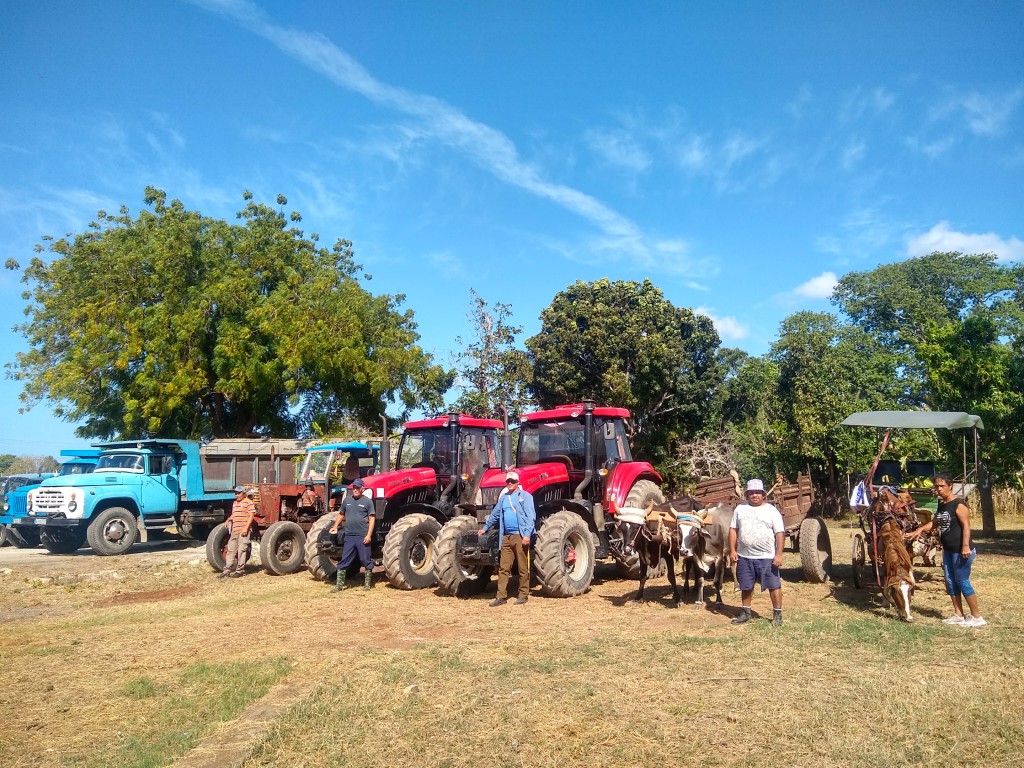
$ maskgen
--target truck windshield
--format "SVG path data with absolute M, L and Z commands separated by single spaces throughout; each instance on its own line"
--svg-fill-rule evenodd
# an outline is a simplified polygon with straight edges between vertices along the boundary
M 138 454 L 108 454 L 100 457 L 94 471 L 97 472 L 126 472 L 142 474 L 145 469 L 145 461 L 143 456 Z
M 62 476 L 84 474 L 93 472 L 96 464 L 90 463 L 86 464 L 74 463 L 66 463 L 62 466 L 59 474 Z

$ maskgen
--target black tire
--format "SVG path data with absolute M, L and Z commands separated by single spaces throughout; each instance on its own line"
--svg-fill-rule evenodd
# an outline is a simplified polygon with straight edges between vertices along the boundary
M 656 505 L 662 503 L 666 500 L 661 490 L 653 481 L 645 480 L 639 480 L 631 488 L 622 506 L 628 506 L 643 509 L 650 501 Z M 633 580 L 638 580 L 640 575 L 638 555 L 634 552 L 630 554 L 622 561 L 616 561 L 616 567 L 621 576 Z M 660 578 L 666 576 L 666 570 L 664 560 L 660 560 L 656 565 L 649 566 L 647 578 Z
M 223 572 L 226 565 L 227 549 L 227 544 L 230 534 L 226 523 L 222 523 L 214 527 L 207 539 L 205 548 L 207 561 L 213 570 L 217 572 Z
M 10 541 L 13 546 L 20 549 L 35 548 L 40 545 L 40 538 L 41 531 L 37 528 L 20 527 L 22 528 L 11 527 L 9 530 Z
M 464 566 L 457 562 L 457 542 L 460 536 L 479 529 L 480 525 L 476 518 L 468 515 L 458 515 L 443 526 L 435 542 L 434 557 L 434 574 L 440 589 L 445 594 L 463 597 L 482 591 L 489 581 L 493 569 L 487 566 L 479 565 Z
M 851 561 L 853 582 L 856 588 L 862 588 L 865 582 L 864 575 L 866 560 L 866 546 L 862 534 L 856 534 L 853 540 Z
M 436 541 L 441 529 L 440 523 L 431 516 L 421 513 L 407 515 L 396 522 L 391 528 L 385 540 L 383 554 L 383 562 L 388 579 L 393 586 L 406 590 L 429 588 L 435 584 L 434 567 L 434 553 Z
M 197 523 L 193 524 L 177 524 L 179 534 L 183 537 L 190 540 L 203 541 L 207 540 L 214 526 L 204 523 Z
M 336 517 L 336 513 L 330 512 L 317 519 L 306 536 L 304 558 L 307 569 L 313 579 L 320 581 L 329 581 L 336 578 L 337 568 L 337 562 L 327 555 L 320 552 L 317 545 L 322 536 L 331 535 L 326 533 Z
M 306 539 L 303 531 L 297 523 L 290 521 L 278 521 L 270 526 L 262 535 L 260 541 L 260 559 L 265 569 L 273 575 L 284 575 L 296 572 L 302 567 L 304 560 Z
M 547 518 L 536 535 L 534 566 L 543 591 L 552 597 L 569 597 L 582 594 L 590 588 L 593 577 L 595 562 L 595 548 L 591 533 L 584 521 L 575 513 L 563 510 Z
M 40 536 L 41 544 L 52 554 L 70 554 L 82 547 L 86 540 L 85 531 L 80 528 L 54 528 L 50 529 L 44 528 Z
M 123 554 L 128 551 L 138 538 L 138 524 L 136 518 L 129 510 L 122 507 L 110 507 L 97 514 L 90 522 L 87 529 L 87 540 L 89 545 L 96 554 L 104 556 L 111 556 Z
M 830 540 L 827 528 L 822 519 L 815 517 L 806 518 L 800 525 L 799 544 L 801 563 L 806 579 L 812 583 L 826 583 L 830 577 L 832 553 Z
M 0 547 L 5 546 L 10 543 L 11 538 L 10 534 L 11 528 L 5 524 L 0 524 Z

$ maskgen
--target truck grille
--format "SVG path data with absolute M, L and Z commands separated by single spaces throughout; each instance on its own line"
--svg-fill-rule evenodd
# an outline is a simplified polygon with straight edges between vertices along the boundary
M 25 515 L 26 511 L 26 505 L 27 495 L 23 493 L 17 494 L 10 494 L 6 497 L 9 504 L 9 510 L 8 514 L 14 517 L 20 517 Z
M 62 510 L 65 503 L 63 491 L 60 489 L 45 489 L 41 488 L 37 489 L 33 497 L 33 514 L 37 515 L 50 514 Z

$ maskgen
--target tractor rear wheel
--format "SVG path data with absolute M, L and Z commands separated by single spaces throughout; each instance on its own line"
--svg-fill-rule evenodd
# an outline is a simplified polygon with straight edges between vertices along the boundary
M 207 560 L 213 570 L 222 573 L 226 565 L 227 551 L 227 545 L 230 534 L 226 523 L 221 523 L 215 527 L 207 538 L 205 548 Z
M 828 531 L 823 520 L 816 517 L 807 518 L 801 523 L 799 537 L 799 546 L 803 571 L 807 580 L 813 583 L 825 583 L 830 578 L 832 551 Z
M 320 581 L 329 581 L 336 578 L 337 568 L 337 562 L 327 555 L 321 552 L 318 543 L 322 538 L 331 536 L 328 531 L 336 517 L 335 513 L 326 513 L 316 520 L 307 535 L 305 545 L 305 563 L 308 571 L 313 579 Z
M 70 554 L 82 547 L 86 539 L 85 531 L 80 528 L 55 528 L 48 530 L 44 528 L 40 537 L 41 542 L 45 549 L 52 554 Z
M 261 563 L 268 572 L 274 575 L 283 575 L 296 572 L 303 565 L 305 545 L 305 534 L 297 523 L 290 521 L 278 521 L 267 528 L 260 538 L 260 555 Z
M 397 588 L 407 590 L 427 588 L 435 584 L 434 565 L 434 556 L 436 541 L 441 529 L 440 523 L 432 517 L 424 513 L 408 514 L 396 522 L 389 531 L 385 540 L 383 554 L 383 563 L 390 583 Z
M 563 510 L 547 518 L 536 535 L 534 566 L 543 590 L 546 594 L 557 597 L 569 597 L 582 594 L 588 590 L 592 582 L 595 562 L 595 549 L 591 532 L 580 516 L 570 511 Z
M 633 485 L 622 505 L 644 509 L 648 503 L 660 504 L 666 500 L 661 490 L 653 481 L 645 480 L 639 480 Z M 639 568 L 639 558 L 636 552 L 632 552 L 621 561 L 616 561 L 616 567 L 621 576 L 629 579 L 638 580 L 640 575 Z M 666 576 L 666 570 L 663 558 L 656 564 L 649 566 L 647 578 L 659 578 Z
M 40 543 L 40 531 L 38 528 L 20 527 L 11 527 L 9 530 L 10 540 L 14 547 L 21 549 L 38 547 Z
M 434 573 L 440 590 L 446 594 L 462 597 L 482 591 L 489 581 L 493 568 L 481 565 L 462 565 L 457 560 L 457 544 L 460 536 L 479 530 L 480 524 L 475 517 L 468 515 L 458 515 L 443 526 L 435 542 Z

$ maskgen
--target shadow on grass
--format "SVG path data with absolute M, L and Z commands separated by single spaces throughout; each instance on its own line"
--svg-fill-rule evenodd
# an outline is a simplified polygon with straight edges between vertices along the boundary
M 1016 530 L 998 531 L 992 536 L 985 536 L 975 529 L 972 533 L 973 540 L 980 553 L 1016 557 L 1024 556 L 1024 530 Z

